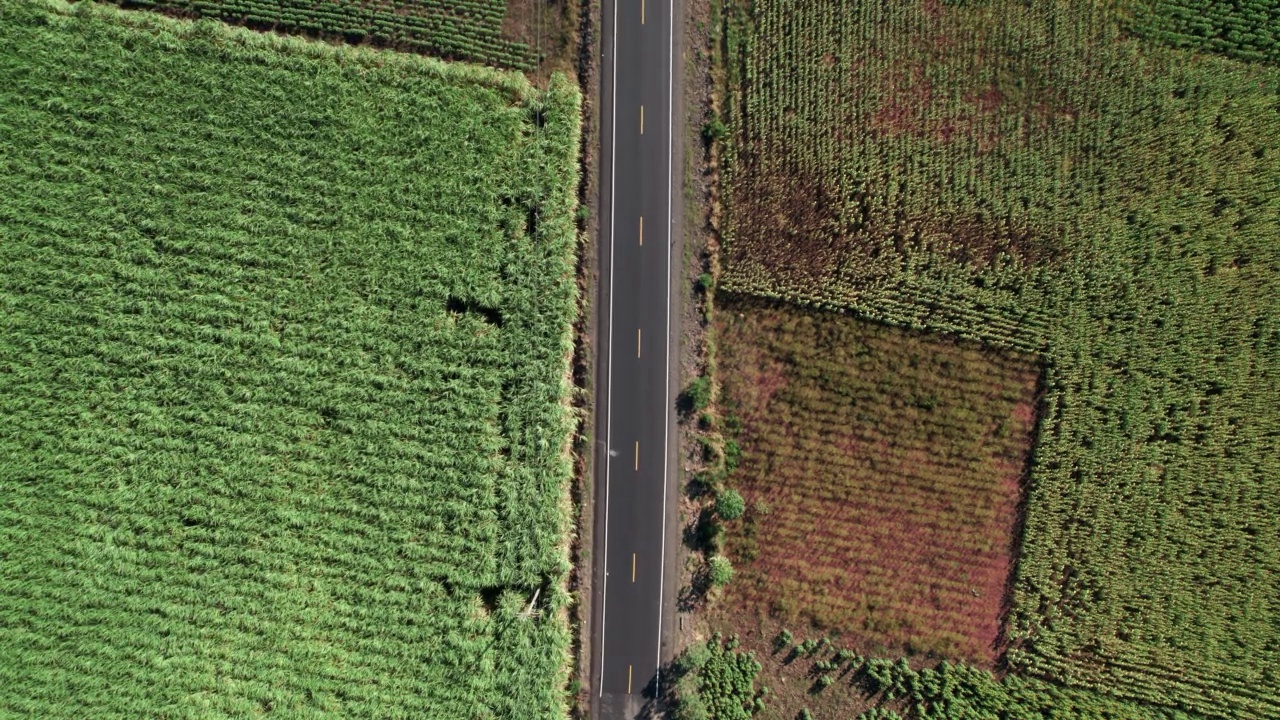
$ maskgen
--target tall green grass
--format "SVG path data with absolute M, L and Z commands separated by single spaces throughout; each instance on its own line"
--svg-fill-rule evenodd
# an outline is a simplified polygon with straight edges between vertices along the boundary
M 292 717 L 561 718 L 569 631 L 563 618 L 569 418 L 564 406 L 575 297 L 573 271 L 578 95 L 565 81 L 539 92 L 518 74 L 317 44 L 94 6 L 0 0 L 0 539 L 0 717 L 244 717 L 268 713 Z

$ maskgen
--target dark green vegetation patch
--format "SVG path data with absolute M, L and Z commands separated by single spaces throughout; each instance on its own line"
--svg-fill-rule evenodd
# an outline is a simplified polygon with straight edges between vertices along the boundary
M 30 717 L 247 717 L 271 711 L 293 717 L 562 718 L 568 631 L 563 616 L 569 419 L 564 406 L 574 307 L 574 199 L 579 96 L 563 82 L 542 93 L 514 73 L 326 45 L 98 7 L 2 0 L 0 9 L 0 467 L 0 715 Z
M 505 0 L 110 0 L 130 8 L 150 8 L 195 17 L 219 19 L 260 29 L 341 38 L 353 43 L 362 41 L 445 57 L 520 69 L 530 69 L 538 61 L 529 45 L 504 38 L 502 32 L 507 5 Z
M 1130 25 L 1131 32 L 1177 47 L 1214 52 L 1243 60 L 1280 62 L 1280 0 L 1140 0 Z

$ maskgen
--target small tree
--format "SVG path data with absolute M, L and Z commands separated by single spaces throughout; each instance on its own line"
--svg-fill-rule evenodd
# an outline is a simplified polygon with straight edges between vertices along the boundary
M 727 558 L 722 555 L 716 555 L 709 559 L 709 578 L 713 587 L 722 587 L 726 585 L 731 581 L 734 571 L 731 563 Z
M 740 493 L 732 489 L 726 489 L 719 493 L 716 502 L 716 511 L 720 518 L 726 521 L 732 521 L 742 516 L 745 510 L 745 502 Z

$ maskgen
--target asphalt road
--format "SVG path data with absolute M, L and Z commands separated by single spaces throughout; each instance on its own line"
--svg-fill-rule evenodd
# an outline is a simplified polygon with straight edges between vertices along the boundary
M 597 480 L 593 665 L 594 719 L 611 720 L 643 716 L 660 680 L 660 663 L 668 660 L 674 572 L 664 556 L 674 551 L 675 453 L 675 350 L 679 336 L 673 282 L 679 275 L 671 260 L 680 257 L 679 149 L 671 138 L 679 136 L 677 78 L 672 63 L 677 48 L 671 22 L 683 9 L 675 0 L 606 0 L 603 4 L 601 159 L 600 313 L 602 321 L 597 390 Z

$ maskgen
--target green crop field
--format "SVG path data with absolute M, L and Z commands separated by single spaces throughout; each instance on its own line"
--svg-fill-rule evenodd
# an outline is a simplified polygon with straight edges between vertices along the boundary
M 1275 0 L 1138 0 L 1130 11 L 1131 21 L 1126 25 L 1132 32 L 1172 46 L 1214 52 L 1244 60 L 1280 62 L 1280 3 Z
M 518 74 L 391 53 L 353 49 L 93 5 L 0 0 L 0 550 L 0 716 L 52 718 L 236 717 L 559 718 L 565 715 L 569 633 L 565 617 L 571 420 L 566 404 L 575 304 L 577 90 L 561 79 L 542 92 Z
M 220 19 L 257 28 L 341 38 L 356 42 L 362 41 L 445 57 L 519 69 L 530 69 L 539 61 L 531 47 L 503 36 L 503 23 L 507 8 L 506 0 L 112 0 L 128 7 L 151 8 L 193 17 Z
M 1025 530 L 1008 623 L 1010 667 L 1023 673 L 1218 717 L 1256 719 L 1280 717 L 1280 244 L 1280 68 L 1183 50 L 1130 33 L 1136 18 L 1104 3 L 992 1 L 969 3 L 782 0 L 727 8 L 727 119 L 729 129 L 723 289 L 849 311 L 873 320 L 950 334 L 1038 355 L 1046 368 L 1037 443 L 1029 476 Z

